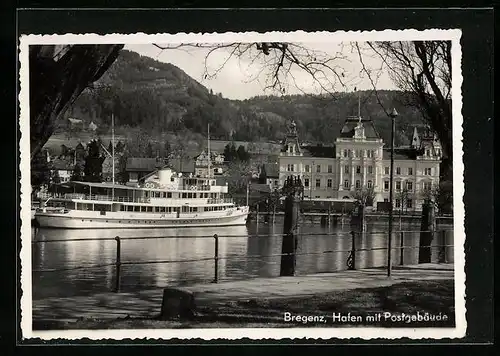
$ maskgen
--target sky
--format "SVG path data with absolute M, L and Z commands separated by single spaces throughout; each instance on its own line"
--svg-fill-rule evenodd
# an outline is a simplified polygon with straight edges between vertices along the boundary
M 232 49 L 223 48 L 212 51 L 206 60 L 209 48 L 182 47 L 177 49 L 161 49 L 151 44 L 130 44 L 124 48 L 160 61 L 170 63 L 180 68 L 190 76 L 215 93 L 221 93 L 225 98 L 242 100 L 260 95 L 278 95 L 283 93 L 276 89 L 266 88 L 271 82 L 274 67 L 269 61 L 279 60 L 272 55 L 265 56 L 253 46 L 241 56 L 230 56 Z M 359 53 L 351 43 L 330 43 L 312 42 L 310 43 L 294 43 L 290 47 L 303 63 L 315 60 L 323 63 L 327 60 L 330 67 L 334 67 L 334 71 L 328 69 L 323 71 L 324 75 L 318 72 L 316 80 L 305 70 L 294 65 L 280 78 L 285 90 L 283 94 L 319 94 L 331 92 L 350 92 L 356 90 L 373 90 L 373 85 L 364 71 L 359 57 Z M 377 89 L 396 89 L 387 72 L 381 69 L 382 61 L 375 57 L 360 43 L 364 66 L 370 72 Z M 325 69 L 320 65 L 312 65 L 314 69 Z M 288 68 L 289 62 L 284 66 Z

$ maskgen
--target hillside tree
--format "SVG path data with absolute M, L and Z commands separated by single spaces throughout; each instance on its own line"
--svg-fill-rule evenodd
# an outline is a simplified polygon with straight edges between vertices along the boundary
M 92 140 L 87 147 L 88 154 L 85 158 L 84 172 L 85 180 L 88 182 L 102 182 L 102 166 L 106 156 L 102 156 L 100 152 L 100 146 L 97 140 Z
M 43 151 L 39 151 L 34 157 L 31 163 L 31 185 L 34 187 L 39 187 L 46 184 L 48 185 L 50 183 L 51 173 L 49 165 L 47 161 L 46 153 Z

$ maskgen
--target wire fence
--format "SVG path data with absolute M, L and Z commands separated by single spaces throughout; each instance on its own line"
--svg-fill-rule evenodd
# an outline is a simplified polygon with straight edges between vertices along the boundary
M 302 252 L 296 249 L 290 253 L 280 253 L 244 255 L 233 255 L 219 256 L 219 238 L 226 238 L 234 239 L 241 238 L 283 238 L 290 235 L 284 234 L 222 235 L 182 236 L 134 236 L 107 238 L 83 238 L 61 239 L 35 240 L 31 244 L 68 243 L 83 241 L 115 241 L 115 257 L 114 262 L 99 264 L 94 264 L 64 268 L 33 269 L 32 273 L 45 273 L 88 269 L 88 270 L 113 266 L 116 274 L 114 290 L 120 291 L 120 278 L 122 266 L 157 264 L 174 264 L 210 261 L 214 261 L 214 273 L 213 282 L 217 283 L 219 279 L 219 260 L 245 260 L 266 259 L 290 257 L 294 259 L 301 256 L 318 256 L 332 254 L 348 254 L 345 266 L 347 270 L 355 270 L 361 253 L 389 250 L 387 246 L 369 247 L 357 246 L 356 240 L 359 235 L 387 234 L 387 231 L 372 231 L 368 232 L 346 231 L 347 232 L 297 234 L 292 238 L 308 238 L 318 236 L 344 237 L 349 236 L 351 240 L 351 247 L 346 249 L 327 249 L 322 251 Z M 122 251 L 121 242 L 137 240 L 168 239 L 213 239 L 213 256 L 188 259 L 174 259 L 122 261 L 121 257 Z M 391 247 L 391 251 L 400 250 L 400 258 L 399 265 L 405 265 L 404 252 L 418 249 L 420 254 L 438 248 L 438 263 L 446 263 L 446 248 L 453 248 L 454 244 L 446 244 L 446 233 L 452 230 L 445 229 L 438 231 L 423 231 L 407 230 L 397 231 L 393 234 L 400 237 L 399 245 Z M 437 233 L 440 243 L 432 245 L 404 245 L 404 236 L 409 233 L 414 234 L 432 234 L 431 242 Z

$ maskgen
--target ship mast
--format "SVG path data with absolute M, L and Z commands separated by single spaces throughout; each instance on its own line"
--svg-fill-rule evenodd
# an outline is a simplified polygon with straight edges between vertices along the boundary
M 114 200 L 114 195 L 115 175 L 115 147 L 114 128 L 114 114 L 113 112 L 111 116 L 112 126 L 112 185 L 113 183 L 112 192 L 112 200 Z
M 208 179 L 210 179 L 211 173 L 211 162 L 210 145 L 210 126 L 208 122 L 208 138 L 207 143 L 208 161 Z

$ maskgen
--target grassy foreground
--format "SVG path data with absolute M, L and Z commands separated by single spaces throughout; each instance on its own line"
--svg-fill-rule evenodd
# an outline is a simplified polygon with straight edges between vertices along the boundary
M 124 318 L 111 320 L 80 320 L 75 322 L 47 323 L 39 322 L 33 329 L 141 329 L 172 328 L 198 328 L 245 327 L 249 328 L 262 327 L 353 327 L 360 326 L 413 327 L 455 327 L 454 306 L 454 280 L 442 280 L 401 283 L 386 287 L 359 289 L 311 296 L 282 299 L 235 301 L 211 306 L 198 307 L 196 316 L 191 320 L 171 320 Z

